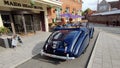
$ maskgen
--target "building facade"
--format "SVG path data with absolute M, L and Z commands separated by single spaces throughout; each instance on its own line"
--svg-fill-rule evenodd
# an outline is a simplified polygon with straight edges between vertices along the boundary
M 103 24 L 107 24 L 112 25 L 114 21 L 116 25 L 116 26 L 120 26 L 120 0 L 118 1 L 107 2 L 106 0 L 101 0 L 103 1 L 99 4 L 98 5 L 98 9 L 101 9 L 101 11 L 98 10 L 97 13 L 94 14 L 88 17 L 90 23 L 91 22 Z M 111 8 L 106 8 L 109 7 Z M 104 10 L 105 8 L 105 12 Z M 109 9 L 110 9 L 110 10 L 109 11 Z
M 111 10 L 116 10 L 120 9 L 120 0 L 116 1 L 110 2 L 107 2 L 110 4 L 111 8 Z
M 81 15 L 82 11 L 82 0 L 60 0 L 62 3 L 62 7 L 52 8 L 51 7 L 49 8 L 48 9 L 49 23 L 58 22 L 55 20 L 58 20 L 62 17 L 59 15 L 66 13 L 74 14 Z M 80 21 L 82 19 L 79 18 L 78 20 Z
M 101 14 L 90 16 L 89 17 L 89 22 L 102 24 L 106 24 L 113 25 L 113 23 L 114 21 L 116 26 L 120 26 L 120 10 L 118 10 L 113 13 L 111 13 L 111 11 L 107 13 L 102 13 L 102 16 Z
M 97 12 L 100 13 L 98 12 L 103 12 L 110 11 L 111 10 L 111 6 L 110 5 L 106 0 L 102 0 L 97 6 Z
M 49 0 L 51 1 L 47 0 L 1 0 L 0 3 L 0 27 L 6 27 L 10 29 L 12 33 L 13 31 L 14 35 L 16 33 L 23 33 L 27 34 L 28 32 L 32 32 L 41 31 L 39 30 L 44 31 L 49 31 L 48 26 L 48 20 L 47 7 L 50 5 L 55 6 L 53 7 L 61 6 L 61 1 L 60 4 L 57 0 L 57 2 L 55 1 Z
M 106 0 L 102 0 L 99 4 L 98 2 L 97 9 L 98 14 L 100 12 L 112 11 L 120 9 L 120 0 L 118 1 L 107 2 Z

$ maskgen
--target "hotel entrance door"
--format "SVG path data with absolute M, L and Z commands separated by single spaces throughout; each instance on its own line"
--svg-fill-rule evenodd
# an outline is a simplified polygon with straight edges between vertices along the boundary
M 16 32 L 17 33 L 23 33 L 24 31 L 23 23 L 22 19 L 22 15 L 13 15 L 14 19 L 14 24 Z
M 1 15 L 4 27 L 8 27 L 6 28 L 10 29 L 11 33 L 12 31 L 11 23 L 10 19 L 10 15 L 2 15 L 4 14 Z

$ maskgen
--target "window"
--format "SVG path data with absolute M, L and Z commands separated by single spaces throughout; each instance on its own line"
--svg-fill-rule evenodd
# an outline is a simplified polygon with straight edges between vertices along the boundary
M 69 13 L 70 8 L 68 7 L 66 7 L 66 12 Z
M 107 8 L 107 6 L 105 5 L 103 5 L 99 7 L 100 12 L 101 11 L 105 11 Z
M 76 8 L 73 8 L 72 14 L 75 14 L 76 10 Z
M 59 8 L 56 8 L 56 19 L 60 20 L 59 19 L 61 18 L 60 13 L 61 15 L 61 8 L 57 7 Z

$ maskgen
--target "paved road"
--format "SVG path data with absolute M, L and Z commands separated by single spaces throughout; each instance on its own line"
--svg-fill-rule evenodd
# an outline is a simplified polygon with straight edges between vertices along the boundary
M 80 57 L 73 60 L 63 61 L 60 60 L 47 57 L 43 56 L 45 57 L 38 55 L 36 56 L 24 63 L 16 67 L 17 68 L 75 68 L 73 67 L 78 68 L 85 68 L 86 66 L 90 55 L 93 47 L 94 47 L 94 44 L 98 34 L 99 34 L 99 32 L 95 30 L 95 31 L 93 39 L 90 40 L 90 43 L 85 53 L 80 56 Z
M 103 24 L 92 24 L 91 22 L 91 26 L 92 25 L 96 28 L 106 32 L 109 33 L 119 36 L 120 36 L 120 26 L 114 26 L 116 27 L 111 26 L 107 26 Z
M 111 26 L 107 27 L 97 26 L 98 27 L 94 27 L 100 30 L 99 36 L 96 43 L 94 50 L 92 54 L 90 62 L 87 68 L 120 68 L 120 27 L 115 27 Z

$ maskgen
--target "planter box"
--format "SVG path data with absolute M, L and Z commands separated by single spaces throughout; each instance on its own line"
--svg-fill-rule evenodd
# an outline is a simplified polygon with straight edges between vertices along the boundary
M 9 39 L 11 39 L 11 37 L 9 36 L 1 36 L 0 39 L 0 46 L 7 48 L 10 48 L 11 47 Z

